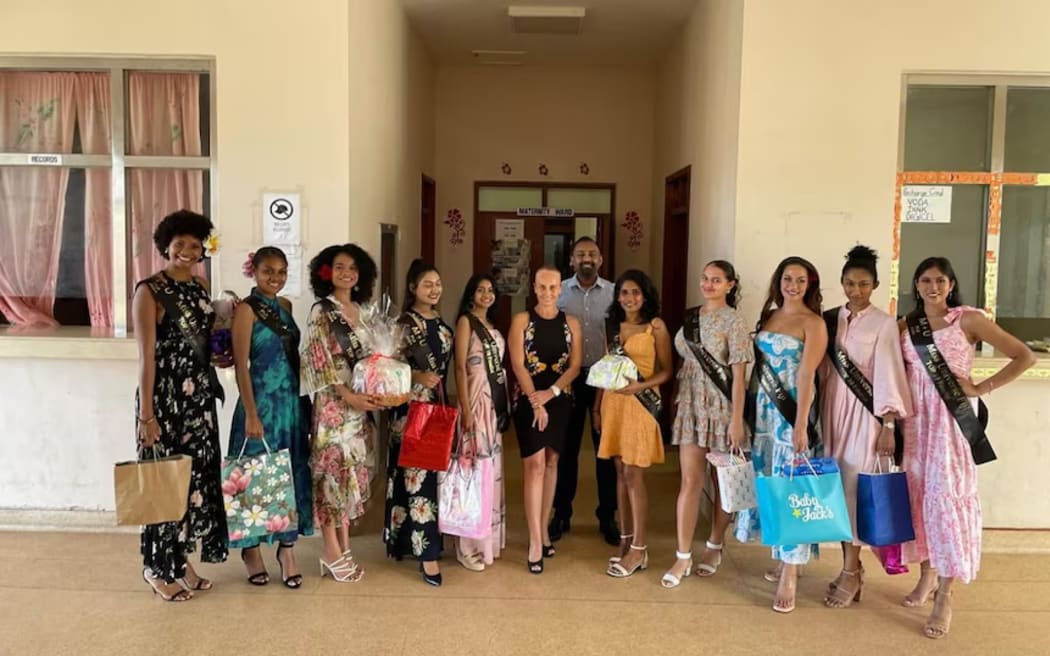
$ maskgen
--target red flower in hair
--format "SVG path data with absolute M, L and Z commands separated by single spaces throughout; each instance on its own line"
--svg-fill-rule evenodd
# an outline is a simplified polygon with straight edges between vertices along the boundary
M 321 280 L 328 282 L 332 281 L 333 273 L 331 266 L 327 264 L 323 264 L 319 270 L 318 274 Z

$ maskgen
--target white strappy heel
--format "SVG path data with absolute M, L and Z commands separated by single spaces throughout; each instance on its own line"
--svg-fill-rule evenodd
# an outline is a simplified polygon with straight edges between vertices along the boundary
M 684 572 L 680 577 L 674 574 L 669 571 L 662 576 L 661 585 L 665 588 L 673 588 L 678 587 L 684 578 L 690 576 L 693 567 L 692 552 L 684 552 L 676 551 L 676 558 L 679 560 L 687 560 L 688 564 Z

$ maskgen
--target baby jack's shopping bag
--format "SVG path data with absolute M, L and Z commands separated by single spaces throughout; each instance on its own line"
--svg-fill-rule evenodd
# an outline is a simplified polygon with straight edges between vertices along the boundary
M 228 523 L 228 538 L 230 542 L 286 532 L 298 525 L 297 509 L 292 474 L 290 453 L 287 448 L 272 453 L 264 438 L 266 453 L 253 456 L 243 456 L 249 439 L 245 439 L 239 457 L 223 459 L 221 484 Z
M 817 474 L 815 468 L 810 468 L 810 475 L 772 476 L 759 477 L 756 482 L 761 530 L 762 544 L 770 546 L 787 546 L 852 540 L 852 529 L 845 501 L 841 478 L 838 472 Z

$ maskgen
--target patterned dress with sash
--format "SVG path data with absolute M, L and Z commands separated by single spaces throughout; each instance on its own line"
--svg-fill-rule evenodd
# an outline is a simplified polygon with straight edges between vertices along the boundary
M 386 506 L 384 536 L 388 557 L 399 560 L 408 555 L 422 561 L 436 561 L 441 553 L 441 535 L 438 525 L 438 472 L 420 469 L 399 467 L 397 463 L 408 412 L 408 403 L 391 410 L 390 444 L 388 456 Z M 411 309 L 401 317 L 400 322 L 408 328 L 405 351 L 413 370 L 436 372 L 445 383 L 453 347 L 453 330 L 439 317 L 427 319 Z M 412 385 L 411 400 L 432 403 L 448 403 L 447 394 L 439 399 L 439 388 L 429 389 L 421 385 Z
M 784 418 L 772 397 L 768 395 L 763 387 L 759 386 L 757 392 L 755 430 L 752 449 L 752 461 L 758 476 L 783 476 L 789 473 L 794 458 L 793 435 L 793 423 Z M 794 336 L 762 330 L 755 337 L 756 347 L 771 367 L 782 387 L 792 398 L 797 398 L 797 373 L 801 364 L 804 342 Z M 798 565 L 807 563 L 812 555 L 817 555 L 817 545 L 805 545 L 772 546 L 772 557 L 785 563 Z M 745 542 L 759 539 L 761 527 L 757 507 L 738 512 L 735 532 L 738 540 Z
M 311 535 L 313 531 L 309 436 L 308 417 L 304 417 L 300 400 L 300 382 L 299 359 L 290 362 L 280 335 L 256 316 L 251 333 L 249 367 L 253 396 L 264 434 L 264 440 L 246 439 L 245 434 L 246 417 L 243 402 L 239 399 L 234 410 L 228 450 L 229 456 L 236 457 L 243 451 L 246 456 L 262 455 L 268 447 L 271 452 L 288 448 L 291 456 L 298 522 L 283 533 L 269 535 L 263 538 L 247 538 L 230 543 L 231 548 L 252 548 L 262 541 L 271 544 L 277 542 L 290 543 L 295 541 L 298 535 Z M 265 306 L 289 330 L 290 348 L 298 350 L 301 333 L 291 314 L 275 299 L 268 298 L 253 288 L 250 302 Z
M 180 312 L 180 317 L 166 311 L 156 328 L 154 363 L 153 411 L 160 427 L 160 437 L 156 450 L 157 456 L 188 455 L 193 458 L 187 514 L 182 521 L 143 526 L 140 542 L 143 564 L 168 583 L 185 576 L 186 554 L 194 551 L 197 539 L 201 541 L 201 561 L 213 563 L 224 562 L 227 556 L 227 525 L 220 482 L 221 474 L 221 450 L 215 401 L 219 392 L 215 375 L 207 356 L 203 357 L 186 336 L 187 332 L 206 344 L 215 318 L 207 291 L 195 280 L 177 281 L 162 272 L 136 286 L 145 284 L 156 299 L 162 293 Z M 136 393 L 135 408 L 138 417 L 140 389 Z M 140 458 L 148 457 L 148 452 L 140 451 Z
M 346 525 L 364 515 L 375 467 L 374 423 L 368 413 L 353 409 L 334 388 L 340 384 L 349 386 L 353 365 L 365 355 L 342 311 L 342 305 L 331 296 L 312 307 L 301 351 L 301 393 L 314 395 L 311 460 L 313 504 L 315 523 L 318 527 Z M 350 353 L 344 350 L 334 328 L 338 323 L 349 337 Z

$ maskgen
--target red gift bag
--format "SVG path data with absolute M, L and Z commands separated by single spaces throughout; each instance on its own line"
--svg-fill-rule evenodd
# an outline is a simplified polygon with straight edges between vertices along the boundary
M 414 401 L 410 403 L 398 459 L 398 466 L 445 472 L 449 466 L 452 446 L 458 420 L 458 408 L 438 403 L 426 403 Z M 439 385 L 439 399 L 444 396 Z

